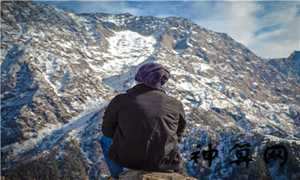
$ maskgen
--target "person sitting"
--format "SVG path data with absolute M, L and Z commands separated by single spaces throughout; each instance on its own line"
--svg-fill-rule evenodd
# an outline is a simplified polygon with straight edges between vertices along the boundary
M 139 83 L 125 93 L 115 96 L 108 105 L 104 113 L 102 125 L 102 129 L 103 135 L 100 141 L 103 151 L 105 160 L 107 164 L 112 177 L 117 178 L 123 171 L 124 167 L 130 169 L 150 171 L 169 172 L 169 171 L 180 172 L 183 170 L 182 161 L 178 146 L 186 125 L 184 109 L 182 103 L 174 98 L 167 95 L 162 87 L 170 77 L 169 71 L 164 67 L 157 63 L 148 63 L 141 66 L 135 76 L 135 80 Z

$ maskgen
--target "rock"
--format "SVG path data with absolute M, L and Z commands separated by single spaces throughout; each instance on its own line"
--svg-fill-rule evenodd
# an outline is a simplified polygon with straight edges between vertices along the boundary
M 169 173 L 165 172 L 151 172 L 132 170 L 130 170 L 126 172 L 119 177 L 119 180 L 196 180 L 195 178 L 183 175 L 178 173 L 172 172 Z

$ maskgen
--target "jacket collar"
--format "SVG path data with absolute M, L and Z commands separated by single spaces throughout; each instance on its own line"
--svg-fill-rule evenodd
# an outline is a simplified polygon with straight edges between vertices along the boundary
M 139 84 L 138 84 L 131 88 L 127 90 L 127 93 L 143 93 L 149 91 L 154 91 L 152 90 L 156 91 L 160 91 L 164 93 L 165 93 L 165 91 L 161 89 L 154 88 L 144 85 L 146 84 L 141 83 Z

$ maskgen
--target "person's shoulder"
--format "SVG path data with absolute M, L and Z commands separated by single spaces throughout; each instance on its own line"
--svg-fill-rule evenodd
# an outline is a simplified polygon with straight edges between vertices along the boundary
M 117 94 L 111 101 L 111 102 L 118 103 L 124 99 L 126 95 L 122 93 L 123 94 Z
M 116 99 L 120 99 L 125 97 L 127 95 L 124 93 L 119 93 L 121 94 L 117 94 L 115 97 Z
M 168 98 L 172 104 L 177 105 L 175 106 L 181 109 L 183 106 L 181 102 L 182 101 L 180 101 L 174 97 L 167 95 Z

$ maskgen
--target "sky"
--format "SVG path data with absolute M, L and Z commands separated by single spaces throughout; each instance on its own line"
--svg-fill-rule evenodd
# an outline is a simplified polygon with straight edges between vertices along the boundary
M 222 1 L 48 1 L 44 2 L 55 6 L 59 8 L 71 11 L 77 13 L 89 13 L 102 12 L 115 14 L 122 13 L 129 13 L 138 16 L 155 16 L 159 17 L 178 16 L 189 19 L 202 27 L 218 32 L 226 33 L 239 42 L 247 46 L 251 50 L 259 56 L 265 58 L 274 58 L 287 57 L 295 50 L 300 50 L 300 1 Z

